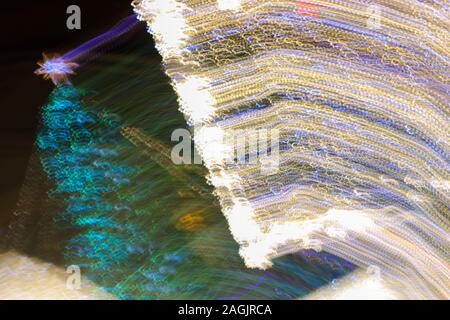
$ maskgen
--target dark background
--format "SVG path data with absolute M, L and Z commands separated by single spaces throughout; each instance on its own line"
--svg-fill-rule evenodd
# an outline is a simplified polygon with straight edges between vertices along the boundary
M 1 101 L 0 110 L 0 238 L 4 235 L 17 203 L 31 151 L 36 135 L 39 122 L 39 109 L 47 101 L 49 94 L 53 88 L 53 84 L 34 74 L 43 52 L 61 54 L 106 31 L 113 26 L 120 20 L 132 14 L 131 0 L 49 0 L 45 1 L 2 1 L 0 14 L 1 28 L 3 35 L 0 44 L 0 70 L 2 76 L 0 82 Z M 80 6 L 81 10 L 81 30 L 67 30 L 66 21 L 69 16 L 66 12 L 67 7 L 73 4 Z

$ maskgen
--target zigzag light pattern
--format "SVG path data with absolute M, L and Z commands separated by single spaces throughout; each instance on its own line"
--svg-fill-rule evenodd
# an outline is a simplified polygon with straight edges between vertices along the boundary
M 155 39 L 167 72 L 179 97 L 180 108 L 191 125 L 204 134 L 196 136 L 197 147 L 204 160 L 232 233 L 241 248 L 240 253 L 248 267 L 268 268 L 272 258 L 304 248 L 318 248 L 342 257 L 361 267 L 378 266 L 384 279 L 406 298 L 448 298 L 450 273 L 448 264 L 449 194 L 449 106 L 448 102 L 449 26 L 449 8 L 441 1 L 394 0 L 386 1 L 322 1 L 244 0 L 240 1 L 192 0 L 137 0 L 132 3 L 140 19 L 146 21 Z M 228 146 L 221 138 L 233 130 L 280 129 L 280 171 L 271 175 L 260 174 L 260 165 L 240 165 L 225 160 L 231 156 L 216 150 L 227 150 Z

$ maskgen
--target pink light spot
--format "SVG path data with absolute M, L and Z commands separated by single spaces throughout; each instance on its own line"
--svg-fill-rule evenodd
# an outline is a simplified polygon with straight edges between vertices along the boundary
M 297 0 L 297 13 L 300 15 L 304 16 L 317 17 L 318 15 L 318 5 L 313 3 L 308 2 L 299 0 Z

